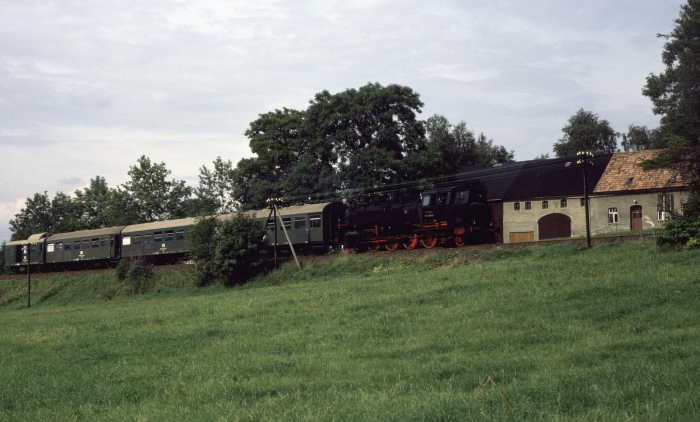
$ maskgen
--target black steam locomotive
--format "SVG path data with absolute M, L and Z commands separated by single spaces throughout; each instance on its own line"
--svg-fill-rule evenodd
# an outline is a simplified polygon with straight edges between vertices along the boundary
M 406 249 L 413 249 L 420 245 L 426 248 L 433 248 L 439 244 L 457 246 L 490 242 L 491 232 L 491 211 L 486 201 L 485 191 L 463 186 L 448 187 L 426 190 L 417 195 L 409 195 L 401 197 L 392 196 L 372 195 L 363 203 L 349 207 L 346 215 L 345 246 L 353 250 L 377 250 L 384 249 L 392 251 L 402 247 Z

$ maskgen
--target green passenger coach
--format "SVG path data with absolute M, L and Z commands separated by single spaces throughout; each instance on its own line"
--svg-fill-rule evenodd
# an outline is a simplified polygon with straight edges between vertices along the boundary
M 121 252 L 123 258 L 143 256 L 149 256 L 153 257 L 155 261 L 175 261 L 185 256 L 187 251 L 185 240 L 186 234 L 190 227 L 196 223 L 196 218 L 184 218 L 175 220 L 163 221 L 139 224 L 128 226 L 121 231 L 122 236 L 121 243 Z
M 306 252 L 325 253 L 330 249 L 338 247 L 338 228 L 345 218 L 345 212 L 347 208 L 344 204 L 336 202 L 298 206 L 294 206 L 278 208 L 279 213 L 276 220 L 272 217 L 276 214 L 269 209 L 252 212 L 254 217 L 265 221 L 270 233 L 270 244 L 275 246 L 275 226 L 277 229 L 276 237 L 278 246 L 289 245 L 290 241 L 296 247 Z
M 120 258 L 120 233 L 125 226 L 114 227 L 57 234 L 48 237 L 46 241 L 46 264 L 64 264 L 68 266 L 78 263 L 87 264 L 93 263 L 97 265 L 110 262 Z

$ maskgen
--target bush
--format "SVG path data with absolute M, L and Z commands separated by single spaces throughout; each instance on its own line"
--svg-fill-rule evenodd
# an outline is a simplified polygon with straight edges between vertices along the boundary
M 696 247 L 700 242 L 700 218 L 678 218 L 673 220 L 666 222 L 663 230 L 657 238 L 657 243 L 660 245 L 683 246 L 691 248 Z
M 211 264 L 211 272 L 218 279 L 227 283 L 239 283 L 245 281 L 264 270 L 269 246 L 266 237 L 268 233 L 261 221 L 240 213 L 232 218 L 219 223 L 214 234 Z
M 148 282 L 153 278 L 154 274 L 153 265 L 144 258 L 140 257 L 133 259 L 124 259 L 119 262 L 116 268 L 116 273 L 118 280 L 131 285 L 135 293 L 141 293 L 145 292 L 148 286 Z
M 188 259 L 192 261 L 194 268 L 196 284 L 201 287 L 212 283 L 216 278 L 211 264 L 214 253 L 214 236 L 218 227 L 218 220 L 207 217 L 200 217 L 187 233 L 186 242 L 188 253 Z
M 0 276 L 1 274 L 5 274 L 7 273 L 7 269 L 5 267 L 5 249 L 4 251 L 5 246 L 5 242 L 2 242 L 2 245 L 0 245 Z

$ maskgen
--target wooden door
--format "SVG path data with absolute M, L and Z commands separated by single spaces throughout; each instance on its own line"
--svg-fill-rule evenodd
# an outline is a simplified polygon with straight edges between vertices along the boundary
M 642 205 L 635 205 L 630 207 L 630 220 L 631 224 L 630 226 L 631 230 L 643 230 L 643 220 Z
M 539 239 L 540 240 L 556 238 L 565 238 L 571 236 L 571 219 L 569 216 L 559 213 L 552 213 L 554 214 L 549 214 L 543 217 L 538 221 Z
M 530 231 L 531 232 L 510 232 L 509 235 L 509 243 L 534 242 L 534 232 Z

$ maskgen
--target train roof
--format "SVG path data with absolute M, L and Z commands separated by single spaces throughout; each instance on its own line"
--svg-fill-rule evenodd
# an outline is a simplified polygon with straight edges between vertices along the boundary
M 116 235 L 120 233 L 125 226 L 118 226 L 116 227 L 110 227 L 98 229 L 78 231 L 74 232 L 66 233 L 60 233 L 49 236 L 47 240 L 52 242 L 57 241 L 69 239 L 77 239 L 90 238 L 98 236 L 111 235 Z
M 45 232 L 41 233 L 35 234 L 30 235 L 28 239 L 9 241 L 5 243 L 5 246 L 14 246 L 27 244 L 34 243 L 41 241 L 47 237 L 50 236 L 50 232 Z
M 183 218 L 181 219 L 152 222 L 133 225 L 127 226 L 122 230 L 122 234 L 126 234 L 162 229 L 167 229 L 184 227 L 191 226 L 195 224 L 198 218 Z
M 311 204 L 298 206 L 278 207 L 279 215 L 281 216 L 314 213 L 319 213 L 325 211 L 328 207 L 345 208 L 344 204 L 337 202 L 327 202 L 325 203 Z M 249 211 L 244 214 L 261 219 L 270 217 L 270 208 Z M 236 214 L 226 214 L 216 217 L 222 219 L 227 219 L 232 218 Z

